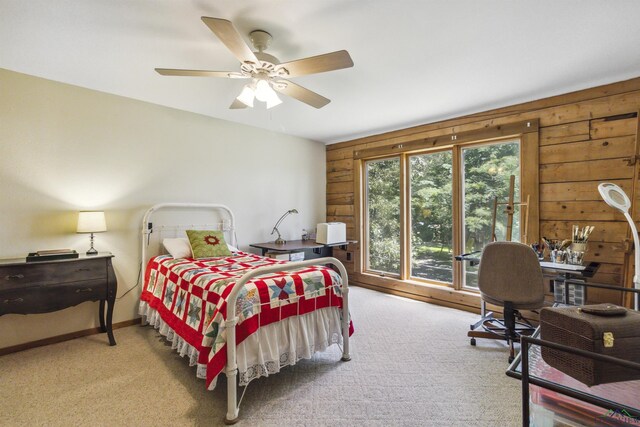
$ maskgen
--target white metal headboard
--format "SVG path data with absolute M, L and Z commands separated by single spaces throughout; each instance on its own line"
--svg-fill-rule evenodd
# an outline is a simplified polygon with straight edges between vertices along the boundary
M 180 231 L 184 231 L 188 229 L 218 229 L 228 234 L 228 242 L 237 247 L 235 236 L 235 217 L 230 208 L 225 205 L 219 204 L 195 203 L 161 203 L 153 206 L 145 212 L 142 223 L 141 238 L 141 262 L 142 274 L 144 274 L 146 268 L 149 239 L 154 230 L 160 230 L 161 232 L 172 231 L 173 233 L 172 237 L 176 237 Z M 187 215 L 191 212 L 197 212 L 208 211 L 218 213 L 223 212 L 228 218 L 228 222 L 224 218 L 216 224 L 199 224 L 188 221 L 179 224 L 168 226 L 155 226 L 151 227 L 152 221 L 152 215 L 164 209 L 165 210 L 179 210 L 182 214 Z

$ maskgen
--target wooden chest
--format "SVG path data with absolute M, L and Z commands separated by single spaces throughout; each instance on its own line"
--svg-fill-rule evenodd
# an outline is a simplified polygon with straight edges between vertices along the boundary
M 640 362 L 640 312 L 626 310 L 626 314 L 610 316 L 591 314 L 584 311 L 591 307 L 595 310 L 607 309 L 602 305 L 597 306 L 543 308 L 540 314 L 540 331 L 542 339 L 571 347 L 635 362 Z M 542 347 L 542 357 L 546 363 L 589 386 L 605 383 L 633 380 L 640 378 L 640 371 L 614 365 L 544 347 Z

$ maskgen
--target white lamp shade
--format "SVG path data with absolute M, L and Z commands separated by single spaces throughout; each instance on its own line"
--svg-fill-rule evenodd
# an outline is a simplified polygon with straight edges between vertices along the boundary
M 262 102 L 266 102 L 272 95 L 273 91 L 269 84 L 266 80 L 259 80 L 256 84 L 255 94 L 255 98 Z
M 276 92 L 272 90 L 270 95 L 266 101 L 266 108 L 269 109 L 278 105 L 282 103 L 282 100 L 277 96 Z
M 103 232 L 107 231 L 106 224 L 105 215 L 103 211 L 80 211 L 78 218 L 77 233 L 90 233 Z
M 249 107 L 253 107 L 254 103 L 254 99 L 255 95 L 253 90 L 250 85 L 245 85 L 241 93 L 237 98 L 237 100 Z

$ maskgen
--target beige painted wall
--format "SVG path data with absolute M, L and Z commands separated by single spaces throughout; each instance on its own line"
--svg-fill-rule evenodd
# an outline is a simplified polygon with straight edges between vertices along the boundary
M 281 227 L 284 238 L 298 237 L 303 230 L 325 219 L 325 147 L 320 143 L 68 85 L 0 69 L 0 257 L 21 257 L 34 250 L 67 247 L 85 252 L 89 242 L 88 236 L 75 234 L 77 211 L 88 209 L 105 210 L 109 232 L 96 235 L 96 249 L 115 253 L 114 266 L 118 280 L 119 296 L 136 282 L 139 258 L 139 233 L 143 212 L 153 204 L 163 202 L 214 202 L 229 205 L 236 214 L 238 244 L 247 251 L 249 243 L 268 240 L 271 227 L 284 211 L 296 207 L 301 214 L 288 217 Z M 84 303 L 56 313 L 23 316 L 7 315 L 0 317 L 0 348 L 97 326 L 97 303 Z M 114 323 L 137 317 L 138 288 L 116 303 Z

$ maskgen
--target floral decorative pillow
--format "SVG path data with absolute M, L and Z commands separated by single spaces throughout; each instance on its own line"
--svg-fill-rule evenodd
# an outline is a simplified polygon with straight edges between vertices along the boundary
M 228 247 L 225 241 L 223 231 L 201 230 L 187 230 L 186 233 L 188 237 L 191 248 L 193 254 L 193 258 L 198 259 L 225 256 L 230 256 L 231 252 Z

